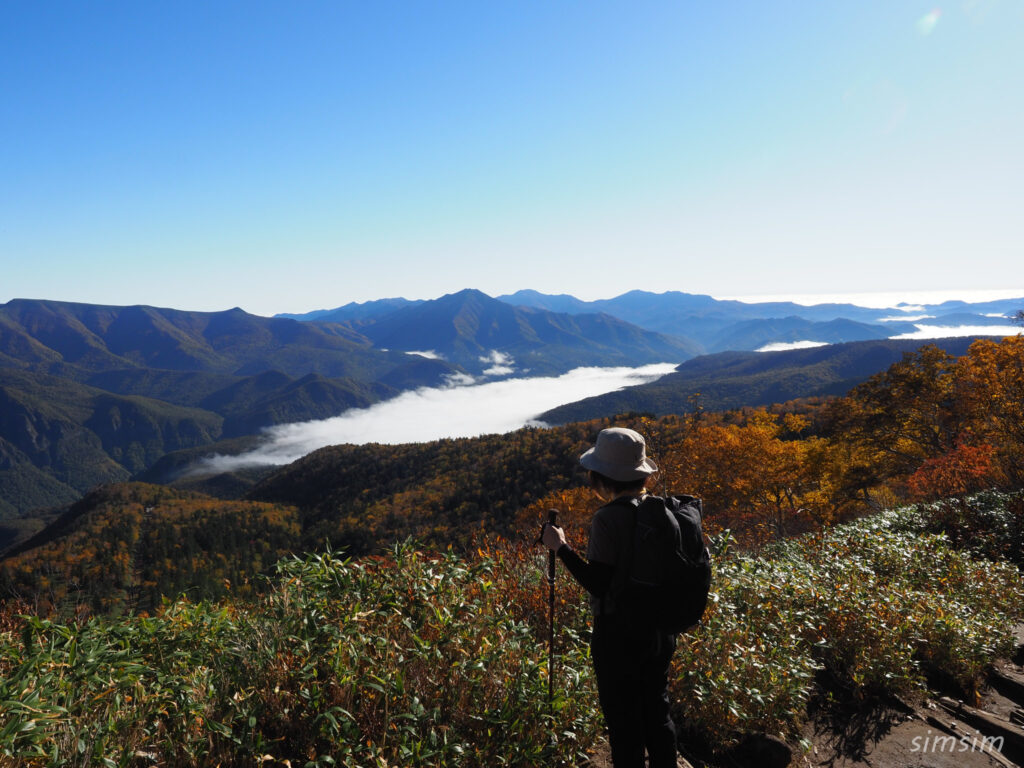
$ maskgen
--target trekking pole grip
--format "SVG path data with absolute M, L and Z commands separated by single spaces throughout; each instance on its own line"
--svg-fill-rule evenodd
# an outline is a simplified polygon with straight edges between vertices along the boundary
M 555 552 L 549 552 L 548 571 L 548 580 L 553 583 L 555 576 Z M 557 509 L 549 509 L 548 514 L 548 525 L 555 527 L 557 518 Z

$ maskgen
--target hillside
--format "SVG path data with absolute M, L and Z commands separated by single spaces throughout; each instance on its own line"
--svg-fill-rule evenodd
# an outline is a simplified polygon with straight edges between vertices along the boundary
M 168 453 L 206 446 L 227 438 L 252 434 L 271 424 L 332 416 L 350 407 L 362 407 L 396 391 L 383 385 L 365 386 L 349 380 L 326 379 L 313 373 L 297 381 L 277 371 L 250 377 L 226 379 L 233 382 L 206 395 L 211 387 L 177 388 L 172 396 L 177 403 L 150 397 L 117 394 L 70 379 L 11 368 L 0 368 L 0 474 L 6 479 L 0 491 L 0 518 L 73 500 L 96 484 L 124 479 L 151 466 Z M 192 378 L 190 374 L 146 371 L 160 390 L 167 382 Z M 224 384 L 225 378 L 203 379 L 201 383 Z
M 699 347 L 685 339 L 649 332 L 605 314 L 568 315 L 541 310 L 528 311 L 491 298 L 479 291 L 465 290 L 434 300 L 404 307 L 359 325 L 359 331 L 381 348 L 435 353 L 475 374 L 483 374 L 497 364 L 536 375 L 558 374 L 582 366 L 634 366 L 648 363 L 682 361 L 698 353 Z
M 248 314 L 238 308 L 221 312 L 191 312 L 142 306 L 119 307 L 36 300 L 15 299 L 0 307 L 0 364 L 84 379 L 90 374 L 136 369 L 199 372 L 245 376 L 276 369 L 294 378 L 316 373 L 327 377 L 373 381 L 384 373 L 410 362 L 407 356 L 373 350 L 369 341 L 343 324 L 310 324 L 282 318 L 266 318 Z
M 294 508 L 254 502 L 227 501 L 140 483 L 101 486 L 83 497 L 46 528 L 4 556 L 0 564 L 0 595 L 33 595 L 64 614 L 84 606 L 93 611 L 152 610 L 160 605 L 161 597 L 187 594 L 195 598 L 214 598 L 225 594 L 230 583 L 237 594 L 251 593 L 250 581 L 300 545 L 299 515 Z
M 696 405 L 712 411 L 743 407 L 763 406 L 801 398 L 841 395 L 855 385 L 899 360 L 903 355 L 927 344 L 937 344 L 953 355 L 964 355 L 974 338 L 956 338 L 935 341 L 885 340 L 844 343 L 812 348 L 770 352 L 726 352 L 698 357 L 681 364 L 676 371 L 655 381 L 564 405 L 541 414 L 538 419 L 550 424 L 560 424 L 629 412 L 662 414 L 691 412 Z
M 223 418 L 214 413 L 142 397 L 116 395 L 70 380 L 21 370 L 0 368 L 0 473 L 4 477 L 0 510 L 7 509 L 6 518 L 17 512 L 72 501 L 96 483 L 124 480 L 167 452 L 208 443 L 221 434 Z
M 773 343 L 784 344 L 803 341 L 811 341 L 830 344 L 886 338 L 890 335 L 913 329 L 904 323 L 881 325 L 858 322 L 842 318 L 826 321 L 813 321 L 798 317 L 791 316 L 780 318 L 772 318 L 740 321 L 725 327 L 710 340 L 708 347 L 709 352 L 740 350 L 756 350 Z
M 127 583 L 149 583 L 149 599 L 191 586 L 193 596 L 215 597 L 221 594 L 219 573 L 230 565 L 228 577 L 235 583 L 254 577 L 268 561 L 263 557 L 253 561 L 248 552 L 254 538 L 278 552 L 315 550 L 327 544 L 355 555 L 366 555 L 408 537 L 440 549 L 451 545 L 463 550 L 495 534 L 515 538 L 525 535 L 519 528 L 518 513 L 551 491 L 580 483 L 576 458 L 605 422 L 548 430 L 526 429 L 507 435 L 394 446 L 372 445 L 327 447 L 283 468 L 267 468 L 194 481 L 184 476 L 171 487 L 141 482 L 117 483 L 100 487 L 64 509 L 53 523 L 0 558 L 0 573 L 8 573 L 7 587 L 0 577 L 0 596 L 29 591 L 43 579 L 61 594 L 71 584 L 92 602 L 110 607 L 125 606 Z M 119 564 L 118 578 L 94 580 L 87 576 L 91 556 Z M 251 510 L 273 508 L 280 519 L 269 529 L 255 530 Z M 147 530 L 167 541 L 168 552 L 137 548 Z M 197 492 L 197 488 L 228 496 L 248 495 L 232 502 Z M 74 562 L 55 576 L 50 563 Z
M 245 495 L 250 500 L 298 506 L 305 511 L 308 541 L 326 541 L 356 553 L 367 553 L 384 543 L 411 536 L 436 546 L 468 546 L 478 537 L 494 533 L 515 538 L 524 535 L 518 527 L 517 513 L 550 491 L 578 484 L 581 478 L 576 459 L 605 422 L 569 425 L 555 430 L 528 428 L 508 434 L 392 446 L 376 445 L 342 445 L 321 449 L 270 475 Z
M 172 767 L 200 765 L 420 765 L 599 768 L 591 759 L 602 728 L 587 641 L 588 614 L 583 592 L 558 569 L 557 665 L 548 657 L 546 584 L 530 548 L 499 546 L 465 555 L 434 554 L 401 544 L 380 556 L 354 561 L 328 551 L 279 560 L 259 595 L 225 584 L 226 599 L 218 602 L 171 601 L 152 614 L 102 615 L 62 622 L 27 613 L 25 604 L 0 605 L 0 698 L 7 707 L 0 747 L 12 765 L 40 768 L 79 760 L 130 764 L 139 759 Z M 707 768 L 758 768 L 785 764 L 791 754 L 804 764 L 988 766 L 985 754 L 956 755 L 957 761 L 854 763 L 859 754 L 890 755 L 894 744 L 872 751 L 890 731 L 908 737 L 902 752 L 914 758 L 906 724 L 916 722 L 920 736 L 934 713 L 962 728 L 970 707 L 938 708 L 939 693 L 978 702 L 989 681 L 1013 681 L 1010 665 L 1001 679 L 989 674 L 1016 650 L 1013 626 L 1024 618 L 1020 573 L 1012 564 L 960 546 L 946 532 L 964 523 L 985 540 L 1012 546 L 1005 523 L 1020 519 L 1019 497 L 991 493 L 960 502 L 893 510 L 816 535 L 796 538 L 755 556 L 731 552 L 725 539 L 716 537 L 714 597 L 700 625 L 680 641 L 669 675 L 669 693 L 684 755 Z M 780 763 L 749 747 L 763 734 L 788 741 Z M 1019 758 L 1020 746 L 999 741 L 1000 753 Z M 549 675 L 557 697 L 546 699 Z M 991 736 L 972 725 L 970 736 Z
M 260 318 L 239 310 L 205 313 L 146 307 L 116 307 L 18 299 L 0 307 L 0 478 L 0 522 L 33 510 L 69 503 L 95 484 L 121 480 L 148 467 L 168 453 L 254 433 L 269 425 L 334 416 L 350 407 L 364 407 L 406 389 L 439 384 L 460 370 L 443 361 L 372 349 L 371 341 L 342 325 L 312 325 L 291 320 Z

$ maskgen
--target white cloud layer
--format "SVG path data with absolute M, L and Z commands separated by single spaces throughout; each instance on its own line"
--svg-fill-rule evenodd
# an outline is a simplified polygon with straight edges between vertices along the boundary
M 446 388 L 421 388 L 364 409 L 351 409 L 336 417 L 324 420 L 280 425 L 267 430 L 265 443 L 253 451 L 236 456 L 216 456 L 202 461 L 192 470 L 193 474 L 206 474 L 254 466 L 287 464 L 321 447 L 345 443 L 363 444 L 371 442 L 393 444 L 508 432 L 536 422 L 537 415 L 556 406 L 653 380 L 675 370 L 677 364 L 663 363 L 634 368 L 579 368 L 557 377 L 511 379 L 468 386 L 450 386 Z
M 791 342 L 775 342 L 767 344 L 754 351 L 761 352 L 765 352 L 782 351 L 826 346 L 828 342 L 823 342 L 806 340 Z
M 966 336 L 1009 336 L 1016 335 L 1022 331 L 1020 326 L 1005 325 L 955 326 L 956 327 L 919 324 L 916 324 L 917 331 L 892 336 L 891 339 L 929 339 Z
M 515 372 L 514 364 L 514 359 L 509 355 L 493 349 L 490 354 L 479 358 L 482 363 L 490 363 L 492 364 L 481 372 L 486 376 L 501 376 L 510 375 Z
M 877 322 L 912 322 L 934 318 L 934 315 L 918 314 L 920 315 L 894 316 L 882 317 L 877 319 Z

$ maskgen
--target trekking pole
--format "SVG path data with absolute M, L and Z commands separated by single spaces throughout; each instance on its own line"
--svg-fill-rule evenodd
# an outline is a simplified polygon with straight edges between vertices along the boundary
M 550 707 L 553 701 L 554 667 L 555 587 L 556 555 L 554 551 L 549 551 L 547 579 L 549 587 L 549 626 L 548 649 L 549 662 L 548 667 L 549 676 L 548 685 L 548 702 Z M 557 510 L 550 508 L 548 524 L 553 526 L 556 524 Z

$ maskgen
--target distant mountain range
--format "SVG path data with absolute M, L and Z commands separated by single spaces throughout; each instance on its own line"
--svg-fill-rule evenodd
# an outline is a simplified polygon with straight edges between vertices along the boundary
M 774 356 L 749 353 L 768 344 L 807 341 L 836 343 L 881 338 L 915 328 L 913 322 L 886 319 L 899 313 L 845 305 L 750 304 L 676 292 L 658 294 L 636 291 L 595 303 L 526 291 L 495 299 L 475 290 L 464 290 L 428 302 L 393 298 L 289 317 L 261 318 L 237 309 L 208 313 L 140 306 L 120 307 L 21 299 L 0 306 L 0 523 L 23 535 L 46 517 L 39 510 L 67 505 L 96 484 L 140 476 L 164 481 L 179 474 L 183 464 L 215 449 L 228 453 L 244 449 L 261 429 L 278 424 L 324 418 L 387 399 L 409 389 L 516 376 L 556 375 L 581 366 L 635 366 L 656 362 L 686 364 L 674 375 L 641 389 L 554 410 L 547 417 L 559 421 L 626 410 L 677 411 L 696 386 L 715 407 L 756 404 L 812 394 L 832 393 L 884 367 L 906 345 L 885 343 L 874 354 L 852 347 Z M 937 325 L 1002 325 L 1024 303 L 1024 299 L 980 304 L 953 303 L 914 309 Z M 230 494 L 249 486 L 256 476 L 231 476 L 210 482 Z M 738 355 L 694 357 L 721 348 L 748 352 Z
M 394 396 L 407 389 L 442 385 L 449 380 L 563 373 L 579 366 L 634 366 L 654 362 L 682 362 L 699 350 L 683 340 L 648 331 L 604 314 L 573 315 L 513 307 L 470 289 L 430 302 L 383 302 L 344 323 L 258 317 L 237 309 L 209 314 L 143 306 L 120 307 L 19 299 L 0 306 L 0 521 L 37 509 L 70 503 L 97 483 L 123 480 L 151 468 L 167 454 L 197 450 L 278 424 L 326 418 Z
M 897 309 L 876 309 L 836 303 L 807 306 L 791 302 L 749 303 L 675 291 L 660 293 L 633 290 L 611 299 L 586 302 L 567 294 L 551 295 L 524 289 L 513 294 L 498 296 L 497 300 L 515 307 L 581 317 L 597 314 L 609 315 L 633 326 L 682 340 L 688 350 L 697 354 L 724 351 L 755 351 L 767 345 L 810 341 L 832 343 L 886 338 L 916 331 L 919 321 L 938 326 L 1005 326 L 1016 311 L 1024 307 L 1024 298 L 972 303 L 954 301 L 922 306 L 905 305 Z M 340 323 L 364 333 L 375 324 L 388 324 L 395 314 L 450 299 L 446 297 L 430 302 L 390 298 L 286 317 L 304 321 Z M 426 338 L 429 330 L 419 332 Z
M 558 374 L 582 366 L 609 366 L 682 361 L 699 353 L 701 347 L 685 339 L 644 330 L 607 314 L 591 313 L 573 315 L 540 309 L 515 307 L 475 290 L 464 290 L 433 301 L 411 304 L 375 317 L 366 317 L 354 327 L 380 348 L 430 352 L 458 365 L 475 374 L 482 374 L 497 368 L 506 375 L 515 372 L 534 375 Z

